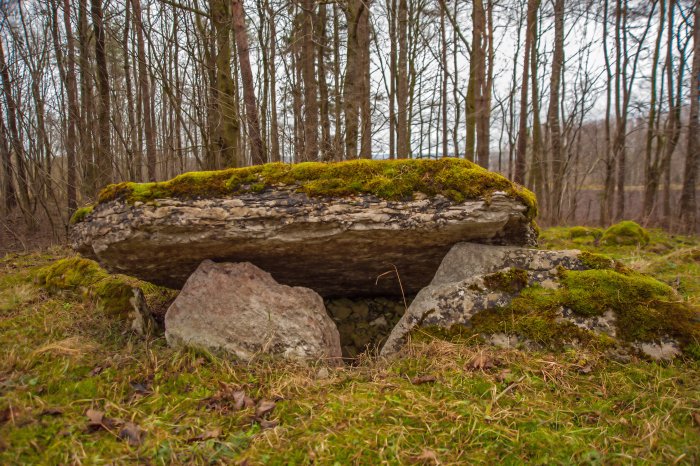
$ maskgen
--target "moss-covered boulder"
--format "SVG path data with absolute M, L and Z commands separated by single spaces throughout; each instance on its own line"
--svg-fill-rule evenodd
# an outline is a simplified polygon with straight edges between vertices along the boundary
M 158 318 L 162 318 L 168 305 L 176 297 L 177 291 L 160 287 L 129 277 L 109 274 L 94 261 L 79 257 L 68 257 L 54 262 L 35 271 L 34 282 L 51 293 L 65 292 L 78 294 L 95 304 L 98 310 L 110 317 L 130 320 L 132 329 L 141 334 L 151 333 L 155 327 L 152 312 L 156 312 Z
M 644 246 L 648 244 L 650 239 L 649 234 L 646 230 L 634 221 L 623 221 L 609 227 L 602 235 L 601 242 L 608 245 L 635 245 Z
M 624 348 L 657 359 L 669 359 L 683 352 L 691 356 L 696 355 L 700 336 L 700 316 L 698 309 L 682 298 L 669 286 L 649 276 L 638 273 L 604 256 L 572 250 L 566 251 L 551 251 L 506 247 L 497 248 L 471 244 L 458 244 L 446 256 L 432 284 L 420 292 L 390 335 L 382 353 L 388 355 L 398 351 L 410 333 L 421 327 L 430 328 L 439 335 L 481 336 L 490 341 L 508 341 L 527 342 L 542 347 L 557 348 L 586 345 L 602 348 Z M 474 265 L 472 257 L 479 257 Z
M 100 262 L 105 268 L 171 287 L 180 287 L 203 260 L 252 263 L 273 275 L 280 283 L 311 288 L 325 296 L 389 296 L 417 292 L 430 281 L 441 260 L 453 244 L 461 241 L 521 245 L 534 244 L 536 205 L 532 193 L 500 176 L 459 158 L 435 160 L 360 160 L 336 163 L 272 164 L 211 172 L 188 173 L 162 183 L 122 183 L 105 187 L 92 210 L 84 209 L 74 218 L 71 238 L 75 250 Z

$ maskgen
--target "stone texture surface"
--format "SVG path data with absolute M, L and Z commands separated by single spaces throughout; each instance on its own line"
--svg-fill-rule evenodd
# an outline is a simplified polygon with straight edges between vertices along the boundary
M 526 216 L 527 206 L 499 191 L 486 199 L 455 203 L 442 196 L 428 197 L 419 193 L 410 201 L 396 202 L 365 196 L 330 199 L 312 198 L 289 187 L 226 198 L 191 200 L 165 199 L 146 204 L 115 201 L 99 204 L 87 218 L 73 227 L 71 237 L 73 247 L 83 255 L 96 260 L 109 271 L 123 273 L 162 285 L 180 288 L 204 258 L 224 262 L 250 262 L 267 271 L 280 283 L 311 288 L 325 297 L 360 296 L 400 296 L 400 287 L 395 273 L 385 275 L 377 281 L 377 277 L 396 266 L 406 294 L 416 293 L 429 283 L 444 256 L 455 243 L 466 241 L 494 244 L 531 245 L 536 241 L 531 222 Z
M 165 318 L 165 332 L 168 343 L 172 345 L 191 345 L 229 352 L 244 360 L 250 360 L 255 354 L 269 353 L 295 359 L 324 360 L 332 364 L 340 363 L 341 351 L 338 331 L 325 309 L 322 298 L 310 289 L 280 285 L 267 273 L 249 263 L 216 263 L 206 259 L 190 277 L 182 290 L 167 312 Z
M 506 306 L 518 293 L 490 288 L 484 280 L 490 274 L 515 268 L 527 271 L 529 284 L 538 283 L 544 286 L 558 287 L 556 278 L 558 266 L 571 270 L 580 270 L 585 268 L 578 258 L 579 250 L 549 251 L 511 247 L 498 247 L 469 243 L 461 243 L 454 246 L 445 257 L 431 284 L 419 292 L 404 315 L 392 331 L 381 351 L 381 355 L 389 355 L 398 351 L 405 342 L 406 337 L 414 328 L 424 326 L 438 326 L 447 328 L 455 324 L 468 325 L 472 316 L 481 311 L 498 306 Z

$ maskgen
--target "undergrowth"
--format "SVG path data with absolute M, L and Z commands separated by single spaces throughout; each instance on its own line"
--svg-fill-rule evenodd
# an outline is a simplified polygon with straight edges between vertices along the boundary
M 34 279 L 39 269 L 67 256 L 63 250 L 39 254 L 10 255 L 0 260 L 0 447 L 0 464 L 237 464 L 437 464 L 493 463 L 586 464 L 639 462 L 694 464 L 700 463 L 700 364 L 692 361 L 654 363 L 638 360 L 623 365 L 610 360 L 593 346 L 552 352 L 528 352 L 485 347 L 469 337 L 455 344 L 431 337 L 410 342 L 398 358 L 386 362 L 366 354 L 355 367 L 324 368 L 265 358 L 247 364 L 220 358 L 202 351 L 169 349 L 161 336 L 142 339 L 129 331 L 122 320 L 108 317 L 91 300 L 74 291 L 47 292 Z M 671 277 L 667 263 L 673 263 L 689 298 L 697 299 L 698 274 L 694 274 L 696 239 L 679 239 L 652 232 L 649 247 L 666 240 L 672 246 L 658 259 L 635 246 L 585 248 L 630 260 L 631 269 L 650 271 L 662 279 Z M 236 409 L 231 390 L 244 391 L 253 401 L 274 401 L 274 408 L 265 421 L 255 416 L 255 408 Z M 91 426 L 88 409 L 123 423 L 108 429 Z M 120 436 L 121 424 L 133 423 L 143 435 L 136 442 Z M 568 232 L 561 231 L 565 244 L 572 244 Z

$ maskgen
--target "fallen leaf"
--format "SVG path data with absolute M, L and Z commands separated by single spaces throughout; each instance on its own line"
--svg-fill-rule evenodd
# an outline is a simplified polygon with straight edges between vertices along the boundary
M 251 398 L 246 395 L 244 391 L 240 390 L 233 392 L 234 406 L 235 410 L 240 410 L 246 408 L 250 408 L 255 406 L 255 402 Z
M 472 371 L 477 370 L 484 370 L 493 368 L 495 366 L 494 362 L 489 356 L 482 353 L 479 353 L 470 360 L 467 364 L 467 368 Z
M 272 421 L 263 419 L 259 419 L 258 422 L 262 429 L 268 429 L 276 427 L 279 423 L 278 421 Z
M 412 461 L 416 463 L 427 464 L 440 464 L 437 453 L 432 450 L 428 449 L 423 449 L 420 455 L 414 457 Z
M 262 418 L 269 413 L 275 408 L 276 404 L 274 401 L 265 400 L 261 400 L 258 404 L 256 408 L 255 413 L 256 418 Z
M 134 446 L 139 446 L 142 442 L 143 432 L 139 426 L 131 422 L 126 421 L 123 426 L 119 433 L 120 438 L 127 441 L 129 445 Z
M 410 380 L 413 385 L 418 385 L 428 383 L 432 383 L 436 381 L 437 379 L 435 376 L 431 375 L 425 375 L 421 376 L 418 376 Z
M 99 426 L 103 424 L 102 423 L 104 419 L 104 413 L 100 411 L 89 408 L 86 412 L 85 415 L 88 417 L 89 421 L 89 425 L 95 425 Z
M 217 428 L 215 429 L 205 431 L 198 435 L 187 440 L 190 442 L 200 441 L 204 441 L 210 439 L 214 439 L 218 438 L 221 434 L 221 430 Z
M 63 410 L 59 408 L 47 408 L 40 413 L 40 417 L 47 416 L 58 416 L 63 414 Z
M 698 411 L 692 413 L 692 417 L 697 426 L 700 427 L 700 412 Z
M 499 382 L 504 382 L 510 379 L 511 377 L 511 373 L 510 369 L 504 369 L 498 373 L 496 376 L 496 380 Z
M 94 431 L 98 430 L 102 428 L 108 430 L 114 426 L 114 421 L 110 419 L 105 416 L 104 412 L 97 410 L 92 409 L 88 409 L 85 414 L 88 418 L 88 427 L 87 425 L 89 431 Z

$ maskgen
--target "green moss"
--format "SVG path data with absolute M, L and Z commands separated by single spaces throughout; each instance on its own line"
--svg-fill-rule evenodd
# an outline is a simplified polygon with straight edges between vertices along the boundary
M 656 341 L 663 337 L 670 337 L 678 340 L 691 354 L 700 338 L 700 326 L 697 309 L 681 299 L 671 287 L 651 277 L 624 268 L 622 272 L 608 266 L 607 268 L 579 271 L 564 271 L 561 275 L 561 287 L 557 289 L 547 289 L 537 285 L 526 287 L 508 306 L 489 309 L 475 314 L 470 321 L 471 327 L 455 328 L 429 333 L 436 336 L 462 340 L 469 336 L 499 333 L 514 334 L 550 347 L 560 348 L 574 341 L 587 345 L 602 348 L 608 346 L 614 341 L 605 335 L 599 335 L 578 327 L 572 323 L 561 319 L 560 308 L 568 308 L 581 317 L 599 316 L 610 310 L 616 314 L 617 337 L 629 342 L 644 341 Z M 491 275 L 493 283 L 491 287 L 510 283 L 507 278 L 508 272 L 498 276 Z M 511 292 L 507 286 L 503 291 Z
M 73 291 L 93 299 L 99 308 L 109 315 L 126 316 L 131 308 L 129 300 L 133 295 L 133 285 L 122 279 L 108 274 L 94 261 L 78 257 L 74 257 L 59 260 L 37 271 L 35 277 L 36 283 L 50 291 Z
M 601 240 L 604 244 L 611 245 L 639 245 L 643 246 L 649 243 L 650 237 L 648 232 L 638 224 L 632 221 L 623 221 L 609 227 L 604 233 Z
M 569 238 L 572 239 L 588 237 L 592 237 L 595 239 L 599 239 L 603 234 L 603 230 L 597 228 L 593 228 L 580 226 L 576 226 L 569 229 Z
M 607 256 L 600 254 L 593 253 L 584 251 L 580 253 L 578 257 L 584 266 L 590 269 L 612 269 L 615 265 L 615 261 L 611 258 Z
M 458 203 L 468 199 L 487 198 L 496 191 L 503 191 L 524 203 L 528 208 L 527 214 L 530 219 L 536 217 L 537 207 L 534 194 L 526 189 L 511 182 L 501 175 L 488 171 L 464 159 L 449 158 L 437 160 L 412 159 L 392 160 L 356 160 L 332 163 L 309 162 L 292 165 L 277 163 L 217 171 L 187 173 L 165 182 L 139 184 L 128 182 L 110 185 L 101 191 L 98 202 L 102 203 L 121 198 L 129 202 L 147 202 L 162 198 L 193 198 L 258 192 L 275 185 L 293 185 L 299 191 L 315 197 L 339 197 L 363 194 L 372 195 L 389 200 L 409 200 L 416 191 L 430 196 L 443 195 Z
M 527 271 L 516 268 L 511 268 L 506 271 L 498 272 L 488 275 L 484 277 L 484 283 L 488 288 L 509 293 L 515 293 L 525 288 L 528 284 L 529 277 Z
M 86 216 L 93 212 L 94 206 L 87 206 L 79 208 L 75 211 L 71 217 L 70 222 L 71 225 L 82 222 Z

